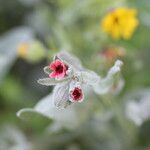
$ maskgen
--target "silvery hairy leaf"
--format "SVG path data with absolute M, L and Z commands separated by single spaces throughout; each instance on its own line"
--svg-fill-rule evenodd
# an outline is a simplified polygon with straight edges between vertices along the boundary
M 119 72 L 121 71 L 121 67 L 123 64 L 123 62 L 119 60 L 116 60 L 116 61 L 113 67 L 111 67 L 109 71 L 107 76 L 108 78 L 112 78 L 113 76 L 114 75 Z
M 44 79 L 39 79 L 37 82 L 42 85 L 49 86 L 50 86 L 63 83 L 67 82 L 67 81 L 71 79 L 69 78 L 60 79 L 48 78 L 42 78 Z
M 45 66 L 47 67 L 43 67 L 45 68 L 43 69 L 45 73 L 49 75 L 51 72 L 50 68 L 48 67 L 50 66 Z
M 113 83 L 113 85 L 111 89 L 110 93 L 114 95 L 118 95 L 120 93 L 124 86 L 125 82 L 123 78 L 121 76 L 120 79 L 117 80 L 117 82 Z
M 34 108 L 26 108 L 22 109 L 17 112 L 17 116 L 23 119 L 27 119 L 25 117 L 28 115 L 37 113 L 50 119 L 57 123 L 62 127 L 66 127 L 70 129 L 78 125 L 78 119 L 77 114 L 74 108 L 72 107 L 67 108 L 69 109 L 59 109 L 54 106 L 53 96 L 54 95 L 50 94 L 49 95 L 45 97 L 36 104 Z
M 55 87 L 53 93 L 53 97 L 54 105 L 59 108 L 65 108 L 72 103 L 69 101 L 69 83 L 71 82 L 68 82 L 64 84 L 60 84 L 56 86 Z
M 100 81 L 101 77 L 100 79 L 100 75 L 99 77 L 94 71 L 88 70 L 83 71 L 81 73 L 81 78 L 83 79 L 81 79 L 84 84 L 93 85 Z
M 108 92 L 112 87 L 114 80 L 115 76 L 119 71 L 120 73 L 120 69 L 123 63 L 122 61 L 118 60 L 117 60 L 112 68 L 110 68 L 110 70 L 108 72 L 107 76 L 104 78 L 103 79 L 98 76 L 97 74 L 93 73 L 89 74 L 91 73 L 85 73 L 85 75 L 83 74 L 86 78 L 85 80 L 88 81 L 87 84 L 92 85 L 92 86 L 94 90 L 97 94 L 104 94 Z
M 54 105 L 52 99 L 52 94 L 49 94 L 49 95 L 45 97 L 40 101 L 36 104 L 34 108 L 24 108 L 20 110 L 17 112 L 17 116 L 21 118 L 24 118 L 24 115 L 26 118 L 25 114 L 36 113 L 38 113 L 42 115 L 51 119 L 53 118 L 53 109 Z
M 83 70 L 83 67 L 80 61 L 77 57 L 73 56 L 67 52 L 65 51 L 61 51 L 63 52 L 58 53 L 56 57 L 57 57 L 63 61 L 69 66 L 76 69 L 77 70 Z
M 74 124 L 76 124 L 75 121 L 77 120 L 77 116 L 75 115 L 77 115 L 74 108 L 70 107 L 67 109 L 60 109 L 56 108 L 53 100 L 53 94 L 51 94 L 49 95 L 44 98 L 38 103 L 36 105 L 34 108 L 35 111 L 39 112 L 45 116 L 47 116 L 49 118 L 54 120 L 54 122 L 58 122 L 64 126 L 68 126 L 68 124 L 73 124 L 70 122 L 74 122 Z

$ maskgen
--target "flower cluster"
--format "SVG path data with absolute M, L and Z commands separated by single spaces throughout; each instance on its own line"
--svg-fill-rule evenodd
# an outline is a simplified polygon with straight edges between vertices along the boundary
M 120 67 L 122 64 L 122 62 L 118 60 L 115 64 L 110 70 L 107 75 L 106 78 L 103 79 L 94 72 L 86 69 L 82 66 L 79 60 L 75 57 L 66 52 L 59 52 L 54 58 L 53 62 L 48 66 L 44 67 L 44 72 L 48 74 L 50 78 L 39 79 L 38 82 L 39 83 L 43 85 L 49 86 L 56 85 L 52 94 L 53 100 L 55 106 L 60 108 L 64 108 L 73 103 L 78 102 L 82 102 L 84 98 L 84 94 L 83 85 L 87 85 L 91 86 L 96 93 L 101 94 L 108 92 L 112 87 L 113 81 L 113 77 L 116 73 L 120 71 Z
M 57 80 L 61 79 L 65 79 L 65 77 L 69 76 L 68 71 L 69 66 L 64 62 L 58 58 L 57 58 L 49 65 L 49 69 L 53 71 L 49 74 L 49 75 L 50 78 L 59 79 Z M 70 84 L 69 89 L 69 99 L 71 102 L 82 101 L 83 99 L 83 94 L 82 90 L 80 86 L 80 83 L 78 82 L 78 78 L 75 74 L 69 77 L 70 79 L 71 77 L 70 81 L 71 82 L 67 84 Z
M 108 33 L 115 39 L 123 38 L 125 39 L 129 39 L 132 35 L 139 23 L 137 17 L 136 19 L 137 13 L 136 9 L 127 8 L 123 7 L 119 7 L 119 8 L 114 9 L 109 12 L 102 20 L 101 25 L 103 29 L 106 33 Z

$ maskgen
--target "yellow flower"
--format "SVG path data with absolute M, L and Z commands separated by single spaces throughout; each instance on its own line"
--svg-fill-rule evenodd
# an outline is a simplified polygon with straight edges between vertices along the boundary
M 117 39 L 122 38 L 126 39 L 130 39 L 132 35 L 139 23 L 138 19 L 136 18 L 137 14 L 137 10 L 135 9 L 128 8 L 122 7 L 118 8 L 117 8 L 109 12 L 102 20 L 101 25 L 104 32 L 108 33 L 113 37 L 111 38 Z
M 17 51 L 18 57 L 19 57 L 29 62 L 34 63 L 35 61 L 35 63 L 42 60 L 45 56 L 46 52 L 46 50 L 42 44 L 41 42 L 40 44 L 40 42 L 36 40 L 31 40 L 33 41 L 23 42 L 18 44 Z
M 18 52 L 18 56 L 22 58 L 25 58 L 27 56 L 27 52 L 29 48 L 29 44 L 27 43 L 20 43 L 17 48 Z

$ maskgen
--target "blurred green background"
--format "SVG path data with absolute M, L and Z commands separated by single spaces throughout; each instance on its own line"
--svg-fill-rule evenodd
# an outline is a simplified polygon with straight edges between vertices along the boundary
M 0 0 L 0 150 L 150 150 L 150 69 L 150 0 L 55 0 Z M 45 96 L 52 92 L 53 87 L 46 87 L 38 84 L 37 79 L 47 76 L 43 72 L 43 67 L 47 65 L 52 59 L 53 55 L 61 50 L 66 50 L 76 55 L 82 62 L 85 67 L 94 71 L 103 76 L 105 76 L 108 70 L 113 64 L 117 58 L 121 59 L 124 63 L 122 70 L 122 84 L 117 83 L 109 93 L 105 95 L 97 95 L 92 93 L 87 96 L 83 103 L 76 106 L 78 111 L 79 115 L 83 116 L 78 125 L 72 129 L 65 127 L 60 128 L 55 125 L 55 119 L 48 119 L 38 115 L 31 116 L 26 120 L 19 119 L 16 114 L 19 109 L 26 107 L 32 107 Z M 132 36 L 129 40 L 120 39 L 116 40 L 111 37 L 102 31 L 100 24 L 102 19 L 108 11 L 118 7 L 124 7 L 135 8 L 138 12 L 139 25 Z

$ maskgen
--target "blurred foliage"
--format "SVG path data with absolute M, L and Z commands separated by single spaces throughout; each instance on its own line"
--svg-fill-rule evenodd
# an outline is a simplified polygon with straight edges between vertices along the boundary
M 23 150 L 85 150 L 134 150 L 146 150 L 150 149 L 150 125 L 149 121 L 150 115 L 149 111 L 145 108 L 144 114 L 149 115 L 149 117 L 143 120 L 142 124 L 139 126 L 132 119 L 127 117 L 126 112 L 126 106 L 128 101 L 134 101 L 136 102 L 150 99 L 150 66 L 150 44 L 149 40 L 150 26 L 150 1 L 148 0 L 56 0 L 0 0 L 0 92 L 0 149 L 5 150 L 20 150 L 20 144 Z M 122 72 L 122 76 L 125 84 L 121 92 L 115 94 L 111 91 L 109 94 L 100 96 L 95 94 L 88 95 L 83 104 L 76 105 L 79 110 L 79 116 L 83 119 L 78 126 L 71 130 L 67 128 L 60 129 L 54 126 L 54 121 L 40 116 L 32 114 L 27 121 L 18 119 L 15 112 L 24 107 L 31 107 L 43 97 L 51 93 L 52 88 L 39 85 L 37 81 L 41 76 L 45 76 L 43 72 L 42 68 L 47 65 L 54 55 L 61 50 L 67 50 L 79 57 L 83 64 L 89 69 L 93 70 L 99 74 L 105 75 L 108 70 L 117 58 L 123 60 L 124 64 Z M 113 39 L 101 30 L 100 22 L 107 12 L 119 6 L 122 6 L 137 9 L 138 13 L 139 25 L 132 37 L 128 40 L 121 39 L 117 40 Z M 31 54 L 24 59 L 18 55 L 18 46 L 24 42 L 31 44 L 34 48 L 27 52 Z M 114 52 L 110 62 L 108 55 L 112 55 L 109 49 L 123 49 L 125 53 L 121 56 Z M 136 97 L 143 89 L 147 89 L 149 94 Z M 14 142 L 7 142 L 15 138 L 20 142 Z M 11 126 L 9 130 L 2 128 L 8 125 Z M 9 143 L 11 145 L 19 145 L 18 147 L 12 146 L 8 147 Z M 32 146 L 26 147 L 28 141 Z M 8 135 L 14 134 L 14 138 Z M 11 131 L 15 130 L 15 133 L 11 133 Z M 9 138 L 5 138 L 5 133 Z M 21 141 L 15 137 L 20 137 Z M 137 93 L 131 96 L 133 92 Z

